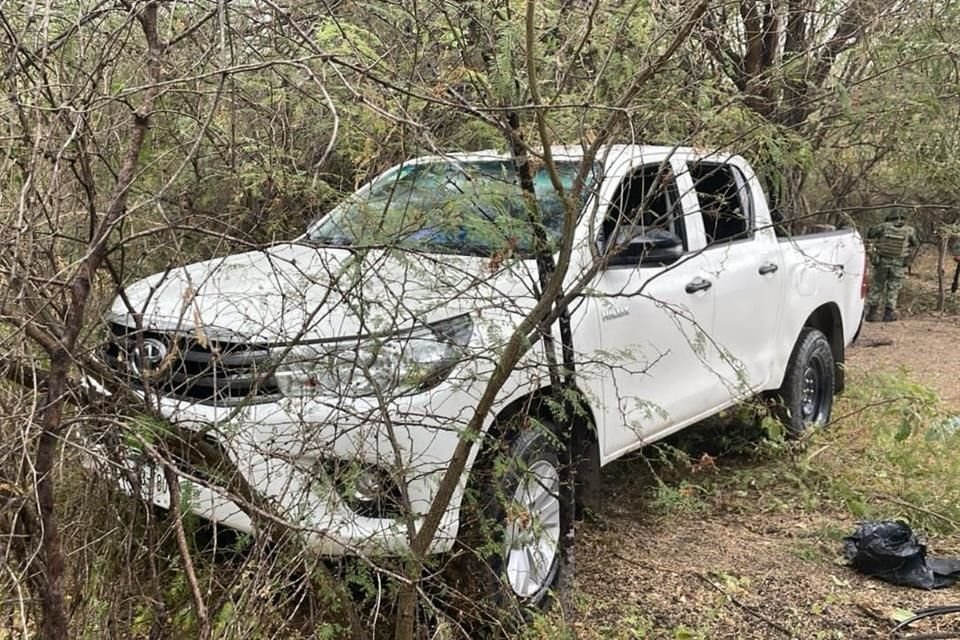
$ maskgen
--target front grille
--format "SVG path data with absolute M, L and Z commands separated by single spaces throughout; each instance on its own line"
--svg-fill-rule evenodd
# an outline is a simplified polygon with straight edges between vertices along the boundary
M 108 364 L 138 388 L 149 388 L 158 394 L 194 400 L 203 404 L 234 405 L 244 400 L 264 401 L 277 395 L 279 391 L 271 375 L 271 362 L 269 346 L 263 344 L 207 340 L 203 344 L 193 335 L 183 332 L 169 332 L 146 330 L 138 334 L 134 328 L 117 323 L 110 323 L 111 338 L 103 353 Z

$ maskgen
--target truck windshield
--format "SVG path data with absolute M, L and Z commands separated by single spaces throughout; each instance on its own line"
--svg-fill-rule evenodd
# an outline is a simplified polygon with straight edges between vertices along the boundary
M 313 242 L 331 245 L 399 246 L 415 250 L 488 256 L 508 248 L 526 256 L 532 252 L 533 236 L 514 164 L 510 159 L 458 163 L 438 161 L 401 166 L 376 179 L 365 192 L 355 195 L 337 207 L 312 227 L 306 236 Z M 554 247 L 562 232 L 563 204 L 545 169 L 541 168 L 534 173 L 535 194 L 550 244 Z M 580 166 L 579 162 L 568 161 L 555 163 L 565 190 L 571 189 Z M 589 188 L 584 188 L 578 207 L 582 207 Z

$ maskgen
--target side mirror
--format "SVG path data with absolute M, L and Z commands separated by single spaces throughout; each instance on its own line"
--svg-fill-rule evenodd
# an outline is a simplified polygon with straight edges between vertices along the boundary
M 671 264 L 681 258 L 684 252 L 682 239 L 670 231 L 656 228 L 652 229 L 641 229 L 629 236 L 629 242 L 613 242 L 608 245 L 608 251 L 617 252 L 608 259 L 608 266 L 663 266 Z M 626 240 L 622 232 L 616 240 Z

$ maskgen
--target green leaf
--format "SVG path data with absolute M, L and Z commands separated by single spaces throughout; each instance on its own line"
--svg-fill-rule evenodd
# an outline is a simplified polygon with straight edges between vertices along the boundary
M 899 428 L 894 436 L 895 441 L 902 442 L 909 438 L 913 431 L 912 421 L 905 415 L 901 420 Z
M 895 608 L 890 614 L 890 618 L 894 621 L 899 623 L 907 620 L 911 618 L 915 615 L 913 611 L 901 608 Z

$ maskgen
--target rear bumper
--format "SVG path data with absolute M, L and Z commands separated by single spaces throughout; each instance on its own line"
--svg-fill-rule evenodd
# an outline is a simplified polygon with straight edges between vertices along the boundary
M 865 306 L 860 315 L 859 323 L 850 344 L 855 345 L 861 334 L 864 325 L 865 323 L 866 309 Z

